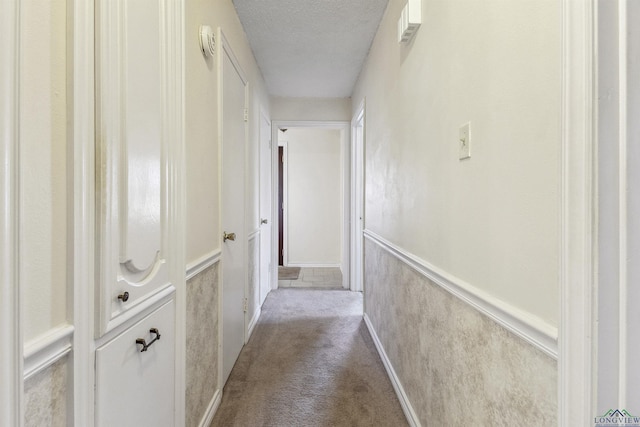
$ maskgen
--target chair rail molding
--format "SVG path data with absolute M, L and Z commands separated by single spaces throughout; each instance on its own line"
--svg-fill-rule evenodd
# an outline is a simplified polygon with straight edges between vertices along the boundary
M 66 324 L 52 329 L 43 335 L 25 344 L 24 353 L 24 377 L 25 381 L 50 366 L 70 353 L 72 348 L 72 339 L 74 331 L 74 326 Z
M 498 299 L 470 284 L 434 266 L 412 254 L 398 247 L 370 230 L 364 230 L 365 238 L 375 243 L 426 278 L 514 334 L 550 357 L 557 359 L 557 328 L 534 316 Z
M 0 242 L 0 400 L 3 406 L 0 412 L 0 426 L 21 426 L 23 422 L 22 410 L 23 390 L 22 334 L 20 318 L 20 291 L 18 271 L 18 221 L 19 217 L 18 196 L 19 90 L 19 54 L 20 2 L 16 0 L 0 1 L 0 165 Z
M 593 412 L 594 337 L 595 235 L 595 172 L 594 168 L 595 144 L 594 134 L 595 120 L 594 86 L 595 62 L 594 40 L 595 34 L 595 0 L 562 0 L 562 107 L 561 232 L 559 357 L 558 370 L 558 422 L 559 426 L 591 425 Z

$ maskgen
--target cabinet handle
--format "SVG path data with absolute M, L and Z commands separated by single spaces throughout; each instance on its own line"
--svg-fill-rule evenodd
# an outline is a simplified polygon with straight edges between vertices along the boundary
M 118 295 L 118 297 L 117 298 L 123 302 L 127 302 L 129 298 L 129 294 L 128 292 L 124 292 L 123 294 Z
M 141 338 L 136 339 L 136 344 L 138 344 L 142 345 L 142 350 L 141 348 L 140 352 L 144 352 L 147 351 L 150 346 L 160 339 L 161 336 L 157 328 L 151 328 L 150 331 L 151 334 L 155 334 L 156 336 L 147 344 L 145 340 Z

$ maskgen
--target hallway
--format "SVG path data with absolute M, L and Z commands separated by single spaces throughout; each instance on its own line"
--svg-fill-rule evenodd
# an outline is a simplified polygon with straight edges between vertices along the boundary
M 362 317 L 362 294 L 338 290 L 280 289 L 270 293 L 265 302 L 261 318 L 250 340 L 242 351 L 225 387 L 222 401 L 211 426 L 406 426 L 406 420 Z

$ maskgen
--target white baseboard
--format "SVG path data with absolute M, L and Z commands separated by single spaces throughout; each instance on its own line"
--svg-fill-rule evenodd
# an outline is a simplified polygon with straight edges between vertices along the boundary
M 41 336 L 31 341 L 25 345 L 24 354 L 24 379 L 26 380 L 52 365 L 63 357 L 71 352 L 74 329 L 73 325 L 64 325 L 53 329 Z
M 248 341 L 252 334 L 254 329 L 257 324 L 261 314 L 261 308 L 257 307 L 253 317 L 250 321 L 248 327 L 247 337 L 245 343 L 248 342 Z
M 293 263 L 289 263 L 285 266 L 287 267 L 291 267 L 312 268 L 340 268 L 342 264 L 315 264 Z
M 212 399 L 209 404 L 208 408 L 199 425 L 199 427 L 209 427 L 220 405 L 222 396 L 220 389 L 218 389 L 215 393 Z
M 496 298 L 484 291 L 434 266 L 412 254 L 396 246 L 370 230 L 365 230 L 364 234 L 365 238 L 379 246 L 384 250 L 398 259 L 432 282 L 467 304 L 554 359 L 558 359 L 558 328 L 533 315 Z
M 406 418 L 410 426 L 415 427 L 421 427 L 421 424 L 416 414 L 392 365 L 367 314 L 365 312 L 364 317 L 365 323 L 373 340 L 377 350 L 382 360 L 387 373 L 391 381 Z

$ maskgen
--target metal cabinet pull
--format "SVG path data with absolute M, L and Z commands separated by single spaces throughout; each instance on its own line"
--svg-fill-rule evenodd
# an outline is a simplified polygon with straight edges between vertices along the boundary
M 268 224 L 268 219 L 261 219 L 261 224 Z
M 117 298 L 123 302 L 127 302 L 129 298 L 129 294 L 128 292 L 124 292 L 123 294 L 118 295 L 118 297 Z
M 229 233 L 223 232 L 223 242 L 225 242 L 228 240 L 235 241 L 236 235 L 235 233 Z
M 145 340 L 141 338 L 136 339 L 136 344 L 138 344 L 142 345 L 142 350 L 141 348 L 140 352 L 144 352 L 147 351 L 150 346 L 160 339 L 161 336 L 157 328 L 151 328 L 150 331 L 151 334 L 155 334 L 156 336 L 147 344 Z

